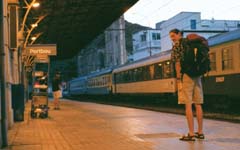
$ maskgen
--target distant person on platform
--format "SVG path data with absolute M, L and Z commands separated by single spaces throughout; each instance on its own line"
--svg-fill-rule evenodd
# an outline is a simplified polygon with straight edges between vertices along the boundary
M 58 72 L 56 72 L 52 81 L 52 87 L 54 102 L 53 100 L 54 105 L 54 109 L 57 110 L 61 109 L 60 108 L 60 103 L 59 98 L 63 97 L 62 96 L 61 88 L 61 84 L 60 73 Z

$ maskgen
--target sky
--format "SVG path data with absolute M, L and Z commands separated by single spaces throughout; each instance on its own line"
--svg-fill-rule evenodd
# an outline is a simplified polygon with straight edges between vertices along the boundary
M 183 11 L 188 12 L 201 12 L 201 19 L 210 19 L 214 18 L 216 20 L 240 20 L 240 0 L 140 0 L 124 14 L 125 19 L 130 22 L 135 23 L 142 25 L 147 26 L 154 28 L 156 23 L 165 20 L 169 19 L 174 16 Z

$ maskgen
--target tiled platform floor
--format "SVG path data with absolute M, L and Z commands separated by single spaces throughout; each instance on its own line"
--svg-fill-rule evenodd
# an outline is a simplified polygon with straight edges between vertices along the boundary
M 197 140 L 194 142 L 187 142 L 179 141 L 178 137 L 182 134 L 187 132 L 185 116 L 151 111 L 129 108 L 99 104 L 78 102 L 67 100 L 62 100 L 61 106 L 61 110 L 55 110 L 51 109 L 49 112 L 49 118 L 45 119 L 31 119 L 29 115 L 30 103 L 26 104 L 25 118 L 24 122 L 17 122 L 12 129 L 8 131 L 9 147 L 5 150 L 177 150 L 175 149 L 184 150 L 240 150 L 240 124 L 204 119 L 204 131 L 206 136 L 206 140 Z M 52 104 L 50 101 L 50 106 L 52 109 Z

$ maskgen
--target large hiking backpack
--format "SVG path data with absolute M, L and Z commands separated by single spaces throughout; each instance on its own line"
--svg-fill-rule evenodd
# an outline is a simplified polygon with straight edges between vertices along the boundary
M 210 71 L 210 61 L 208 51 L 209 53 L 209 48 L 207 40 L 203 37 L 196 34 L 188 34 L 184 44 L 183 45 L 184 49 L 183 58 L 181 62 L 181 72 L 186 74 L 192 77 L 195 77 L 203 75 L 208 72 Z

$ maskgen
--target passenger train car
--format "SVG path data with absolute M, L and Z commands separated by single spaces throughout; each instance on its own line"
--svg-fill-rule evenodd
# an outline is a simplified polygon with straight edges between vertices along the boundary
M 131 64 L 122 66 L 117 68 L 113 70 L 112 75 L 113 73 L 113 93 L 124 94 L 141 94 L 139 93 L 146 94 L 164 94 L 175 93 L 176 91 L 176 80 L 174 77 L 174 72 L 173 65 L 170 60 L 170 51 L 166 51 L 162 53 L 151 57 L 151 59 L 148 58 Z
M 111 94 L 112 92 L 112 69 L 109 69 L 94 73 L 93 73 L 88 76 L 86 76 L 86 82 L 87 82 L 86 86 L 87 90 L 86 94 Z
M 161 53 L 141 60 L 112 69 L 110 69 L 91 74 L 69 82 L 70 84 L 70 93 L 79 94 L 83 93 L 88 94 L 167 94 L 167 95 L 171 94 L 176 95 L 177 90 L 174 67 L 170 59 L 170 51 L 165 51 Z M 211 62 L 211 70 L 204 78 L 203 86 L 204 88 L 204 94 L 209 95 L 219 95 L 222 97 L 240 97 L 240 93 L 238 89 L 240 88 L 240 29 L 234 31 L 222 34 L 209 39 L 210 51 L 209 53 Z
M 77 78 L 68 82 L 67 86 L 69 95 L 74 96 L 80 95 L 82 94 L 86 94 L 87 92 L 87 78 L 85 77 L 81 77 Z
M 205 80 L 203 83 L 204 91 L 206 95 L 218 95 L 222 97 L 222 98 L 233 97 L 240 97 L 240 91 L 239 93 L 240 83 L 240 29 L 234 31 L 225 33 L 211 38 L 208 41 L 210 46 L 210 50 L 209 54 L 211 62 L 211 70 L 208 77 L 207 76 Z

